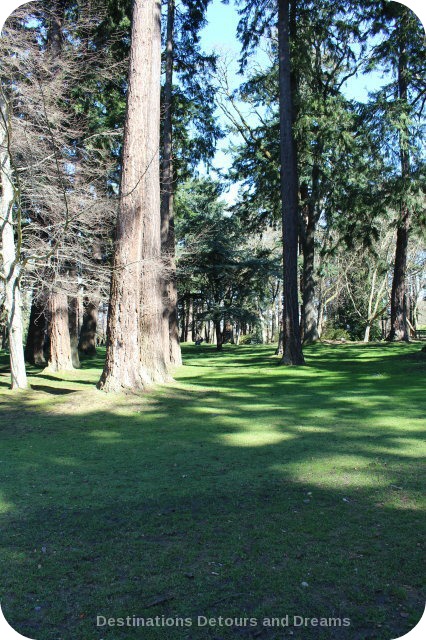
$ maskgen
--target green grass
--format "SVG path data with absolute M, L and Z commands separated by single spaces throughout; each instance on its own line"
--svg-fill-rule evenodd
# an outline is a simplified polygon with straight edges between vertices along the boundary
M 32 392 L 10 393 L 4 354 L 0 362 L 1 486 L 0 492 L 1 602 L 6 619 L 23 635 L 40 640 L 226 639 L 230 638 L 388 640 L 403 635 L 416 625 L 423 611 L 422 567 L 425 517 L 421 501 L 421 458 L 425 429 L 424 383 L 426 363 L 418 345 L 317 345 L 306 350 L 309 367 L 279 368 L 268 346 L 227 347 L 219 354 L 210 346 L 184 346 L 184 366 L 175 374 L 176 384 L 159 387 L 145 395 L 107 395 L 93 388 L 103 361 L 84 361 L 82 370 L 60 375 L 31 370 Z M 351 627 L 290 627 L 285 629 L 195 626 L 197 616 L 280 617 L 291 616 L 351 618 Z M 188 628 L 96 627 L 96 614 L 108 617 L 193 617 L 194 625 Z

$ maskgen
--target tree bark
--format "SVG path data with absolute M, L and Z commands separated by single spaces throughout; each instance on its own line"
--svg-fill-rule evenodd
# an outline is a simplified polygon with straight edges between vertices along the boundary
M 9 115 L 6 101 L 2 93 L 0 99 L 0 165 L 1 187 L 0 212 L 0 224 L 2 255 L 2 278 L 4 286 L 4 305 L 6 312 L 6 323 L 9 341 L 11 376 L 11 389 L 28 389 L 28 381 L 26 376 L 23 341 L 22 300 L 20 287 L 21 271 L 19 260 L 19 247 L 15 243 L 15 237 L 14 224 L 16 223 L 18 234 L 18 244 L 20 235 L 20 222 L 13 219 L 13 208 L 15 201 L 15 189 L 12 179 L 12 170 L 10 152 L 10 134 Z
M 404 194 L 402 198 L 400 217 L 397 229 L 397 235 L 393 278 L 391 294 L 391 323 L 390 332 L 387 339 L 391 341 L 409 341 L 407 325 L 406 272 L 410 219 L 411 215 Z M 408 95 L 407 68 L 407 58 L 406 45 L 403 34 L 403 25 L 404 17 L 402 17 L 400 27 L 400 42 L 398 62 L 398 88 L 399 98 L 402 103 L 407 105 Z M 405 131 L 400 131 L 399 137 L 401 168 L 401 175 L 405 190 L 409 189 L 410 167 L 410 157 L 408 145 L 409 133 L 406 126 Z
M 298 188 L 295 144 L 292 129 L 293 113 L 291 89 L 290 53 L 289 38 L 289 0 L 278 0 L 279 17 L 278 22 L 279 48 L 280 125 L 281 187 L 282 211 L 283 245 L 283 287 L 284 309 L 283 319 L 284 341 L 284 353 L 281 362 L 288 365 L 305 365 L 301 343 L 299 321 L 297 269 L 298 229 Z
M 52 291 L 49 297 L 49 315 L 50 321 L 49 325 L 50 341 L 50 354 L 47 369 L 50 371 L 74 370 L 73 364 L 69 325 L 68 300 L 66 293 L 59 291 Z
M 178 301 L 176 274 L 174 215 L 173 159 L 172 128 L 172 100 L 174 27 L 175 7 L 175 0 L 168 0 L 166 47 L 166 63 L 164 93 L 163 147 L 161 179 L 161 238 L 162 254 L 164 262 L 163 293 L 163 337 L 166 363 L 171 366 L 180 366 L 182 361 L 178 330 L 177 302 Z
M 79 351 L 88 356 L 92 357 L 97 355 L 96 344 L 96 338 L 98 314 L 99 304 L 99 300 L 90 301 L 86 298 L 86 302 L 83 315 L 83 320 L 80 334 L 80 338 L 78 347 Z
M 122 166 L 120 209 L 117 221 L 109 310 L 106 362 L 98 387 L 109 392 L 127 389 L 140 390 L 155 382 L 163 382 L 169 379 L 164 358 L 162 310 L 159 159 L 161 48 L 161 6 L 159 0 L 135 0 L 133 6 L 132 32 L 129 67 L 129 83 Z
M 32 300 L 28 330 L 25 349 L 25 358 L 26 362 L 36 365 L 45 365 L 46 361 L 44 353 L 44 347 L 46 328 L 45 303 L 38 298 L 36 293 L 34 291 Z

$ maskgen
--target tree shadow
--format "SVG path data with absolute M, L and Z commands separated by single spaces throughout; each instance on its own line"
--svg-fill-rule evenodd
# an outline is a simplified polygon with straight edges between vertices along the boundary
M 34 391 L 42 391 L 42 392 L 54 395 L 66 395 L 78 392 L 78 390 L 74 389 L 67 389 L 42 385 L 38 385 L 32 384 L 31 387 Z
M 332 356 L 329 366 L 318 348 L 319 366 L 304 369 L 282 368 L 262 362 L 262 348 L 257 355 L 238 356 L 246 365 L 225 373 L 211 355 L 184 353 L 185 360 L 193 363 L 176 374 L 177 385 L 159 387 L 146 396 L 108 396 L 87 388 L 76 398 L 58 398 L 55 412 L 32 392 L 17 399 L 10 394 L 1 395 L 4 460 L 1 498 L 5 565 L 2 604 L 7 620 L 23 635 L 53 639 L 132 638 L 177 639 L 248 638 L 283 639 L 288 629 L 221 627 L 164 628 L 96 627 L 96 616 L 235 617 L 350 617 L 350 628 L 291 627 L 293 639 L 385 640 L 403 635 L 417 623 L 423 610 L 421 556 L 423 518 L 418 506 L 422 480 L 416 458 L 422 436 L 423 396 L 410 364 L 388 354 L 350 363 L 349 354 L 341 369 Z M 396 422 L 402 418 L 406 424 L 402 431 Z

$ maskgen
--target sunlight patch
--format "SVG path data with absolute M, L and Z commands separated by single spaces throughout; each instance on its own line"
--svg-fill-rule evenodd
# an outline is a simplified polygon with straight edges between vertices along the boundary
M 14 508 L 13 507 L 12 503 L 7 502 L 0 494 L 0 513 L 5 513 L 12 510 Z
M 227 445 L 243 447 L 263 446 L 277 443 L 286 440 L 295 438 L 297 436 L 290 434 L 285 434 L 270 430 L 261 430 L 263 431 L 244 432 L 223 434 L 221 438 Z
M 121 433 L 114 431 L 94 430 L 89 433 L 89 435 L 101 440 L 105 441 L 114 442 L 121 440 Z
M 377 446 L 375 450 L 379 453 L 390 454 L 396 455 L 394 454 L 397 452 L 398 457 L 411 457 L 418 458 L 426 452 L 425 444 L 420 439 L 401 437 L 392 437 L 387 439 L 386 443 L 382 446 Z
M 302 431 L 308 433 L 324 432 L 328 433 L 333 431 L 333 429 L 327 427 L 313 426 L 298 426 L 294 428 L 298 431 Z
M 362 457 L 349 455 L 334 455 L 336 456 L 322 457 L 317 459 L 311 458 L 309 461 L 297 463 L 290 463 L 286 465 L 275 465 L 271 468 L 288 476 L 290 474 L 296 482 L 305 483 L 308 481 L 311 485 L 315 485 L 322 488 L 327 488 L 336 489 L 337 485 L 342 491 L 347 487 L 352 487 L 356 489 L 362 487 L 379 487 L 388 485 L 388 480 L 385 473 L 378 472 L 373 474 L 371 470 L 368 466 L 369 461 Z

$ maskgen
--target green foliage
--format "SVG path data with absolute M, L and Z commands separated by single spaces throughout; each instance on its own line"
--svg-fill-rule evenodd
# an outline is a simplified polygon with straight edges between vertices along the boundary
M 340 327 L 336 327 L 333 322 L 327 322 L 324 326 L 321 336 L 321 340 L 350 341 L 352 338 L 350 333 L 344 329 Z
M 240 336 L 239 343 L 241 346 L 246 345 L 255 345 L 262 344 L 262 339 L 261 335 L 260 337 L 258 332 L 254 333 L 252 333 Z
M 341 302 L 334 311 L 332 320 L 330 321 L 321 337 L 327 339 L 334 339 L 363 340 L 366 327 L 366 312 L 363 318 L 355 310 L 351 301 L 348 299 Z M 379 321 L 375 320 L 371 326 L 370 335 L 370 340 L 374 341 L 381 338 L 381 331 Z
M 238 218 L 226 212 L 225 202 L 220 199 L 221 188 L 217 182 L 207 178 L 189 181 L 178 190 L 175 201 L 176 221 L 178 286 L 181 298 L 189 292 L 195 296 L 204 309 L 200 317 L 216 322 L 222 320 L 253 322 L 258 319 L 256 304 L 256 298 L 263 295 L 266 280 L 279 272 L 279 265 L 271 250 L 256 245 L 250 238 Z

